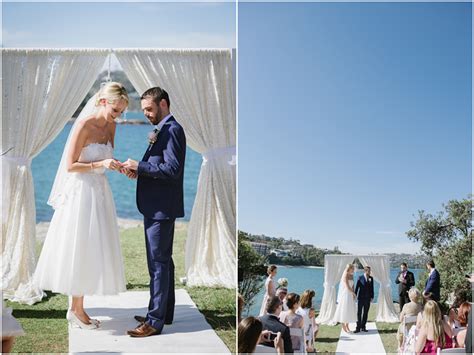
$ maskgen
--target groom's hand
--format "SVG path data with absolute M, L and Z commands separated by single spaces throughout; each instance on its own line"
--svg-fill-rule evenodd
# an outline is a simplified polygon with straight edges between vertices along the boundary
M 138 168 L 138 162 L 129 158 L 126 162 L 122 164 L 122 167 L 126 169 L 136 171 Z
M 119 172 L 125 175 L 129 178 L 132 179 L 136 179 L 138 176 L 137 171 L 135 171 L 128 169 L 122 167 Z

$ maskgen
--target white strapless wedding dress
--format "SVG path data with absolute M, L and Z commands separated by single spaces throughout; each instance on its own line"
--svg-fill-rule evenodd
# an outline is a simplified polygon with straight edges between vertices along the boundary
M 42 289 L 73 296 L 92 295 L 113 295 L 126 290 L 125 277 L 114 200 L 105 173 L 105 168 L 97 168 L 87 173 L 71 173 L 71 177 L 67 182 L 67 197 L 61 205 L 56 208 L 50 224 L 37 266 L 34 277 L 35 283 Z M 113 158 L 113 148 L 110 143 L 106 144 L 93 143 L 83 148 L 79 159 L 81 163 Z
M 333 319 L 334 322 L 345 323 L 350 323 L 357 322 L 357 305 L 353 296 L 351 292 L 347 288 L 345 284 L 341 278 L 339 286 L 337 301 L 337 305 L 335 313 Z M 349 286 L 353 289 L 354 282 L 353 280 L 349 280 Z

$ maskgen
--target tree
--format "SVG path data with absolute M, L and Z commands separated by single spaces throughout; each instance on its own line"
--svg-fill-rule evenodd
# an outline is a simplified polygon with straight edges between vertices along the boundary
M 447 203 L 442 205 L 443 210 L 435 215 L 429 214 L 422 210 L 418 211 L 417 221 L 410 223 L 411 229 L 406 233 L 408 238 L 421 243 L 421 251 L 435 261 L 436 267 L 440 274 L 442 283 L 441 294 L 441 301 L 446 302 L 451 293 L 463 291 L 470 295 L 470 283 L 466 280 L 464 275 L 472 273 L 472 258 L 471 254 L 472 246 L 472 195 L 466 199 L 460 200 L 452 200 Z M 427 276 L 426 273 L 420 281 L 423 286 Z
M 247 240 L 248 234 L 239 230 L 238 241 L 238 273 L 239 291 L 245 302 L 245 309 L 251 307 L 255 301 L 255 297 L 259 292 L 263 285 L 266 274 L 266 268 L 264 265 L 264 257 L 261 256 L 255 251 Z

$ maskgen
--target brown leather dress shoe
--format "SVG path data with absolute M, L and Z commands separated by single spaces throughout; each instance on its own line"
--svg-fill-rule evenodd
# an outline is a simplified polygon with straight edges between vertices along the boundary
M 141 323 L 145 323 L 146 319 L 146 317 L 138 316 L 140 315 L 135 315 L 134 318 L 137 322 Z
M 160 331 L 159 331 L 146 323 L 144 323 L 137 327 L 136 329 L 127 331 L 127 334 L 131 336 L 132 337 L 146 337 L 160 334 Z
M 138 316 L 140 315 L 135 315 L 134 318 L 137 322 L 141 323 L 145 323 L 146 319 L 146 317 Z M 165 321 L 164 324 L 167 325 L 171 325 L 172 323 L 172 321 Z

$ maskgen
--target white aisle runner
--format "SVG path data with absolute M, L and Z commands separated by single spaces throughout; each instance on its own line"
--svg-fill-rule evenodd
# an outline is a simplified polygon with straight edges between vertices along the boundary
M 149 291 L 131 291 L 122 293 L 117 296 L 96 296 L 86 297 L 84 306 L 90 316 L 101 320 L 101 328 L 94 330 L 84 330 L 69 326 L 69 351 L 75 353 L 87 352 L 106 353 L 188 353 L 224 353 L 229 354 L 229 350 L 198 310 L 185 289 L 177 289 L 174 321 L 172 325 L 165 325 L 162 334 L 145 338 L 133 338 L 127 335 L 126 331 L 136 327 L 138 323 L 133 319 L 134 315 L 140 315 L 145 316 L 149 299 Z
M 375 322 L 369 322 L 366 324 L 368 332 L 352 333 L 348 334 L 341 330 L 340 336 L 336 351 L 338 353 L 344 353 L 348 354 L 359 353 L 372 354 L 376 353 L 381 354 L 385 354 L 385 350 L 380 336 L 377 330 Z M 354 331 L 356 323 L 350 324 L 350 329 Z

